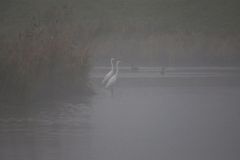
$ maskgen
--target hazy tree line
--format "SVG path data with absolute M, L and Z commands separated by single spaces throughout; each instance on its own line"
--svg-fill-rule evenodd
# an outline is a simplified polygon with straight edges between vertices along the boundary
M 25 99 L 35 95 L 50 95 L 66 93 L 66 90 L 71 90 L 84 91 L 89 90 L 88 77 L 88 73 L 90 69 L 90 57 L 95 65 L 105 65 L 109 63 L 109 57 L 114 56 L 122 59 L 122 65 L 136 64 L 137 65 L 175 65 L 216 65 L 221 66 L 240 65 L 239 46 L 239 30 L 240 26 L 237 5 L 239 1 L 214 0 L 210 2 L 206 0 L 201 1 L 179 0 L 161 0 L 120 0 L 118 1 L 110 0 L 25 0 L 21 1 L 13 0 L 0 2 L 0 94 L 2 99 L 7 97 Z
M 109 64 L 109 57 L 114 56 L 122 59 L 121 65 L 150 65 L 189 66 L 239 66 L 240 62 L 239 46 L 240 34 L 240 24 L 238 20 L 239 14 L 239 1 L 235 0 L 214 0 L 210 1 L 204 0 L 200 1 L 194 0 L 121 0 L 117 1 L 109 0 L 99 0 L 92 8 L 95 12 L 91 15 L 99 20 L 100 35 L 96 38 L 94 43 L 95 48 L 90 49 L 95 58 L 94 61 L 97 65 L 104 65 Z M 90 7 L 93 1 L 88 1 Z
M 126 33 L 104 36 L 98 39 L 96 47 L 92 51 L 96 58 L 95 63 L 99 65 L 104 65 L 108 64 L 108 60 L 113 55 L 123 60 L 124 65 L 153 66 L 223 66 L 239 66 L 240 62 L 240 52 L 239 54 L 240 47 L 239 43 L 240 39 L 240 35 L 218 34 L 209 34 L 198 32 L 200 33 L 193 32 L 189 33 L 185 32 L 170 32 L 166 33 L 158 32 L 141 32 L 138 34 L 132 34 L 135 32 L 124 34 Z

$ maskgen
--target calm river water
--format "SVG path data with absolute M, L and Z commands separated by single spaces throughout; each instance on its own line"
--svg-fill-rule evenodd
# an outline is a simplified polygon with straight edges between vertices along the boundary
M 240 110 L 239 106 L 240 102 L 240 88 L 235 86 L 172 86 L 160 86 L 156 84 L 149 85 L 120 85 L 115 88 L 114 97 L 110 96 L 109 91 L 100 87 L 96 88 L 96 94 L 89 104 L 81 104 L 69 102 L 58 102 L 46 105 L 39 105 L 38 108 L 30 113 L 19 116 L 15 115 L 11 110 L 5 115 L 0 118 L 0 159 L 3 160 L 161 160 L 211 160 L 215 159 L 220 160 L 238 160 L 240 157 L 239 147 L 240 149 Z M 5 107 L 1 107 L 2 112 Z

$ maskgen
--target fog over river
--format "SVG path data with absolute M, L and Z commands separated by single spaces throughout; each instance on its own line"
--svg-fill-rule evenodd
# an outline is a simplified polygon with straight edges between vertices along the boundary
M 232 160 L 238 160 L 240 157 L 238 150 L 240 146 L 239 136 L 240 132 L 239 121 L 240 123 L 240 111 L 239 107 L 240 101 L 240 89 L 238 85 L 231 85 L 226 79 L 220 83 L 215 83 L 221 85 L 212 85 L 210 78 L 208 86 L 205 79 L 201 86 L 200 80 L 197 83 L 195 78 L 190 81 L 196 82 L 188 85 L 182 81 L 188 81 L 185 79 L 177 79 L 167 82 L 158 77 L 157 79 L 149 78 L 128 79 L 123 72 L 114 89 L 114 95 L 111 96 L 110 91 L 101 87 L 101 79 L 97 78 L 92 78 L 93 87 L 96 93 L 87 103 L 71 102 L 56 102 L 49 104 L 38 104 L 38 109 L 24 115 L 9 110 L 8 114 L 0 118 L 0 159 L 5 160 L 80 160 L 144 160 L 148 159 L 155 160 L 161 159 L 182 160 L 190 159 L 199 160 L 210 160 L 214 159 L 223 160 L 227 159 Z M 0 109 L 4 111 L 4 107 Z

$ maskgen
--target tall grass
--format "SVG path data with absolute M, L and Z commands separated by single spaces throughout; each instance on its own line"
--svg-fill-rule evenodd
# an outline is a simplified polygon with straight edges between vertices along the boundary
M 35 25 L 34 23 L 26 28 L 27 29 L 12 34 L 8 37 L 1 38 L 0 43 L 1 47 L 0 60 L 0 101 L 14 101 L 19 102 L 32 100 L 37 98 L 66 96 L 74 92 L 82 93 L 84 94 L 90 92 L 90 87 L 88 81 L 88 73 L 90 68 L 88 51 L 91 46 L 91 43 L 97 30 L 96 27 L 84 27 L 80 24 L 60 24 L 54 20 L 53 22 L 46 24 L 41 24 Z
M 150 65 L 163 66 L 232 66 L 239 66 L 240 62 L 240 56 L 239 52 L 240 48 L 239 42 L 240 38 L 239 34 L 233 35 L 226 33 L 215 33 L 193 32 L 184 32 L 180 31 L 172 32 L 165 32 L 157 31 L 151 32 L 146 29 L 141 32 L 132 30 L 128 31 L 128 28 L 123 31 L 116 34 L 102 36 L 102 39 L 98 40 L 98 44 L 96 46 L 96 50 L 92 52 L 95 53 L 96 60 L 98 60 L 99 65 L 106 64 L 104 59 L 108 59 L 113 52 L 117 58 L 118 57 L 123 60 L 126 65 L 132 65 L 130 64 L 152 66 Z M 99 61 L 99 59 L 103 59 L 103 62 Z

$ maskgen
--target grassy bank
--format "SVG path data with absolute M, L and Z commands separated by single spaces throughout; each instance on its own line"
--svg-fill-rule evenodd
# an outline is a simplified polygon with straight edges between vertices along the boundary
M 86 46 L 75 51 L 71 44 L 71 35 L 64 35 L 66 34 L 61 32 L 53 37 L 49 36 L 47 29 L 44 33 L 39 33 L 36 31 L 29 36 L 27 31 L 20 36 L 11 38 L 9 41 L 5 41 L 5 44 L 2 45 L 5 51 L 1 53 L 0 66 L 0 90 L 1 100 L 19 101 L 23 101 L 35 99 L 37 96 L 46 97 L 50 96 L 54 97 L 68 93 L 75 92 L 87 92 L 89 89 L 88 83 L 89 59 Z
M 45 98 L 49 99 L 66 97 L 77 93 L 83 95 L 89 94 L 91 91 L 90 86 L 88 83 L 88 73 L 90 68 L 89 59 L 90 57 L 88 53 L 92 42 L 96 34 L 97 28 L 91 25 L 87 26 L 80 22 L 76 23 L 70 22 L 66 12 L 60 8 L 53 10 L 50 7 L 49 11 L 39 16 L 34 16 L 22 26 L 18 28 L 18 22 L 13 22 L 7 26 L 9 27 L 6 32 L 2 32 L 7 25 L 5 24 L 1 26 L 0 43 L 0 101 L 9 102 L 26 102 Z M 47 18 L 47 22 L 44 18 L 48 12 Z

